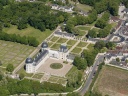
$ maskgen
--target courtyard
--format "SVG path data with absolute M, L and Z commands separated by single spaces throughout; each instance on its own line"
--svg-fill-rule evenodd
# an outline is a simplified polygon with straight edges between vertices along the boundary
M 70 63 L 67 64 L 63 63 L 63 60 L 59 60 L 51 58 L 50 58 L 46 60 L 45 63 L 41 65 L 37 72 L 38 73 L 45 73 L 56 76 L 65 77 L 65 76 L 72 67 L 73 65 Z M 58 63 L 62 64 L 62 67 L 58 69 L 55 69 L 51 67 L 50 68 L 51 64 L 55 64 L 54 63 Z

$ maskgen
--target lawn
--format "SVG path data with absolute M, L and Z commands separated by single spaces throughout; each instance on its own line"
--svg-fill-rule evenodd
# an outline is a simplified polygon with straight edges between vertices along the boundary
M 55 36 L 49 41 L 56 42 L 59 38 L 60 37 L 55 37 Z
M 77 8 L 80 10 L 88 12 L 89 11 L 92 9 L 90 6 L 83 4 L 79 4 L 81 3 L 77 4 Z
M 65 42 L 69 39 L 61 38 L 55 43 L 61 43 L 59 44 L 65 43 L 67 43 Z
M 56 83 L 59 78 L 56 76 L 51 76 L 48 81 L 49 82 L 51 82 Z
M 73 66 L 66 75 L 66 77 L 70 76 L 70 74 L 75 73 L 73 72 L 77 71 L 79 70 L 74 66 Z
M 49 66 L 53 69 L 60 69 L 64 66 L 62 64 L 58 63 L 53 63 Z
M 58 50 L 59 50 L 61 44 L 55 44 L 51 46 L 51 49 Z
M 67 45 L 73 45 L 78 41 L 73 40 L 69 40 L 67 43 Z
M 81 26 L 76 27 L 80 30 L 90 30 L 90 27 L 82 26 Z
M 24 77 L 32 77 L 33 75 L 33 73 L 26 73 L 25 69 L 23 67 L 15 74 L 19 74 L 22 73 L 26 76 Z
M 89 51 L 92 51 L 94 48 L 94 44 L 89 44 L 87 47 Z
M 0 40 L 0 59 L 2 63 L 2 66 L 5 67 L 9 64 L 13 64 L 14 68 L 16 67 L 24 60 L 33 52 L 35 48 L 33 47 L 21 44 L 7 41 L 4 41 Z
M 81 42 L 76 46 L 79 47 L 84 47 L 88 44 L 85 42 Z
M 91 10 L 92 8 L 93 7 L 83 4 L 77 3 L 76 8 L 78 10 L 86 11 L 87 12 Z M 75 3 L 73 1 L 69 0 L 69 4 L 70 2 L 73 6 Z
M 19 34 L 21 36 L 28 36 L 35 37 L 40 43 L 48 37 L 52 32 L 51 31 L 47 29 L 46 31 L 42 32 L 41 31 L 30 26 L 28 26 L 28 28 L 22 30 L 18 30 L 17 27 L 18 26 L 15 26 L 11 25 L 10 28 L 4 28 L 3 31 L 10 34 Z
M 128 94 L 128 71 L 113 67 L 108 66 L 104 66 L 99 75 L 97 80 L 96 81 L 94 86 L 93 89 L 94 92 L 98 91 L 99 92 L 103 94 L 103 96 L 107 94 L 110 96 L 127 96 Z
M 78 54 L 83 50 L 80 48 L 76 48 L 78 47 L 75 48 L 70 52 Z
M 35 75 L 31 77 L 33 78 L 38 79 L 41 79 L 42 78 L 44 74 L 40 74 L 42 73 L 38 74 L 33 74 Z
M 95 30 L 93 31 L 97 32 L 101 29 L 97 28 L 93 28 L 92 30 Z
M 48 45 L 50 48 L 53 43 L 52 42 L 48 42 Z

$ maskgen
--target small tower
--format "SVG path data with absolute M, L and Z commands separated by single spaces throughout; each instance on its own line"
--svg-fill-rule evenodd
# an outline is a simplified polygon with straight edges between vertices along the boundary
M 33 73 L 34 72 L 33 59 L 29 57 L 28 57 L 25 62 L 26 66 L 26 72 L 29 73 Z
M 66 60 L 67 58 L 68 49 L 66 45 L 67 44 L 62 44 L 60 47 L 59 51 L 60 59 Z
M 48 47 L 48 43 L 44 41 L 41 46 L 42 50 L 42 51 L 47 49 Z

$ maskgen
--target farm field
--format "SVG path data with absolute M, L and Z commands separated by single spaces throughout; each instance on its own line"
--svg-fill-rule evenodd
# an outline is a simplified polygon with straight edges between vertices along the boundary
M 35 48 L 30 46 L 25 45 L 17 43 L 10 42 L 8 41 L 4 41 L 0 40 L 0 59 L 2 63 L 2 67 L 5 67 L 5 69 L 8 64 L 13 64 L 14 68 L 16 67 L 25 59 L 32 53 Z
M 128 71 L 121 69 L 109 66 L 104 66 L 99 75 L 98 78 L 95 83 L 93 89 L 94 92 L 98 92 L 102 93 L 103 96 L 107 94 L 110 96 L 128 96 Z
M 17 29 L 17 26 L 15 26 L 11 25 L 10 28 L 5 28 L 4 27 L 3 32 L 5 32 L 9 34 L 19 34 L 21 36 L 26 36 L 35 37 L 39 42 L 40 43 L 48 37 L 52 32 L 51 31 L 47 29 L 46 31 L 42 32 L 41 31 L 30 26 L 28 26 L 28 28 L 20 30 Z

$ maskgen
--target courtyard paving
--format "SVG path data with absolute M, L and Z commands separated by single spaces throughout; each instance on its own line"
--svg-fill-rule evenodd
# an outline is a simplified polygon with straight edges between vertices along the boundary
M 50 75 L 60 76 L 61 77 L 65 77 L 65 76 L 70 69 L 71 69 L 73 65 L 70 63 L 67 64 L 63 63 L 63 60 L 59 60 L 51 58 L 50 58 L 46 60 L 44 64 L 41 65 L 37 72 L 42 73 L 46 73 Z M 60 69 L 53 69 L 49 66 L 53 63 L 60 63 L 64 66 Z

